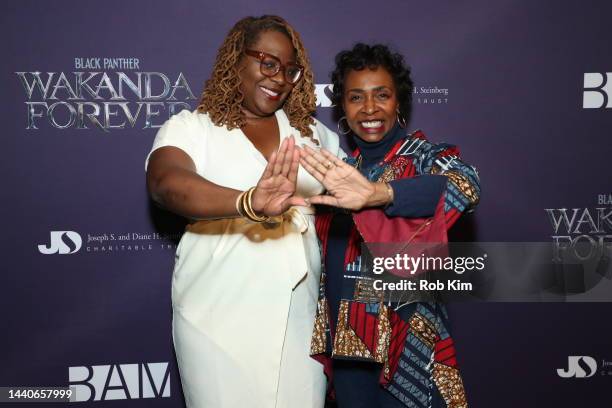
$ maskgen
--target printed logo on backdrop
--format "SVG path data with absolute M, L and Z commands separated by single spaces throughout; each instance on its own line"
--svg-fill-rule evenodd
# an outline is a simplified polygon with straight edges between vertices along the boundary
M 68 63 L 65 71 L 55 72 L 46 71 L 15 72 L 23 87 L 26 99 L 24 120 L 26 129 L 37 130 L 47 126 L 58 129 L 87 129 L 96 128 L 107 132 L 112 130 L 131 128 L 158 128 L 171 116 L 186 108 L 193 109 L 189 101 L 196 99 L 186 78 L 182 72 L 174 74 L 145 70 L 139 58 L 76 57 Z
M 176 243 L 181 237 L 181 233 L 172 234 L 152 232 L 122 232 L 120 231 L 96 233 L 81 233 L 73 231 L 50 231 L 50 239 L 48 244 L 38 244 L 38 249 L 41 254 L 49 255 L 58 254 L 75 254 L 81 249 L 87 253 L 106 253 L 110 254 L 120 252 L 138 252 L 143 253 L 151 251 L 175 251 L 177 246 Z
M 568 356 L 567 368 L 559 368 L 556 370 L 558 375 L 563 378 L 590 378 L 597 374 L 600 376 L 612 376 L 612 361 L 608 361 L 604 359 L 599 359 L 602 361 L 598 365 L 596 358 L 589 356 Z
M 597 369 L 597 365 L 596 360 L 589 356 L 568 356 L 568 369 L 557 369 L 557 373 L 560 377 L 565 378 L 569 378 L 573 377 L 578 378 L 585 378 L 592 377 L 595 373 Z
M 545 209 L 553 229 L 552 244 L 551 265 L 539 275 L 533 277 L 542 283 L 547 292 L 559 295 L 570 296 L 584 294 L 588 297 L 592 289 L 599 285 L 603 285 L 612 280 L 612 194 L 599 194 L 597 198 L 597 206 L 591 207 L 569 208 L 549 208 Z
M 414 103 L 422 105 L 437 105 L 448 104 L 449 98 L 449 88 L 445 88 L 436 86 L 419 86 L 415 85 L 413 93 L 414 93 L 413 98 Z
M 584 86 L 583 97 L 583 109 L 612 108 L 612 101 L 610 97 L 612 93 L 612 73 L 585 73 L 583 85 Z
M 430 105 L 448 104 L 449 88 L 441 88 L 437 86 L 415 86 L 413 93 L 413 100 L 415 104 Z M 318 107 L 334 107 L 331 100 L 333 89 L 333 84 L 315 84 L 315 91 Z
M 317 107 L 333 107 L 332 100 L 331 101 L 333 90 L 333 84 L 315 84 L 315 88 L 316 104 Z
M 42 244 L 38 245 L 39 252 L 46 255 L 55 254 L 73 254 L 79 251 L 82 245 L 82 238 L 77 232 L 71 231 L 50 231 L 50 241 L 48 245 Z
M 168 361 L 157 363 L 116 364 L 89 366 L 77 366 L 68 368 L 69 386 L 73 387 L 74 395 L 70 400 L 77 402 L 92 401 L 125 400 L 151 398 L 166 398 L 171 396 L 170 381 L 170 370 Z
M 554 233 L 551 237 L 557 249 L 556 257 L 557 261 L 561 252 L 568 249 L 581 261 L 604 256 L 606 249 L 612 248 L 612 194 L 598 194 L 597 199 L 597 206 L 593 208 L 588 207 L 582 208 L 567 208 L 545 209 L 553 228 Z M 583 248 L 578 248 L 581 243 Z

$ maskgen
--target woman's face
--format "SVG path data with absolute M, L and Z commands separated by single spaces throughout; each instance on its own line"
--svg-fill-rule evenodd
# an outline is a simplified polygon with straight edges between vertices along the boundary
M 396 88 L 391 74 L 385 69 L 380 66 L 375 69 L 352 70 L 346 75 L 343 99 L 343 108 L 350 128 L 358 137 L 367 142 L 376 142 L 381 140 L 393 127 L 397 117 L 397 111 L 399 104 L 396 93 Z
M 284 71 L 282 67 L 275 76 L 271 77 L 264 76 L 261 72 L 259 59 L 244 54 L 240 63 L 240 72 L 241 82 L 240 89 L 244 96 L 243 107 L 247 116 L 264 117 L 271 115 L 281 107 L 294 86 L 285 80 Z M 290 62 L 296 62 L 296 54 L 290 39 L 285 34 L 275 31 L 265 31 L 260 33 L 257 41 L 247 49 L 270 54 L 278 58 L 283 66 Z

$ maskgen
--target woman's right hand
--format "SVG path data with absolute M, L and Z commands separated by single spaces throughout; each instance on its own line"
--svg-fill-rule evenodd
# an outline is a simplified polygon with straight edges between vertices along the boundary
M 294 205 L 306 206 L 308 205 L 303 198 L 296 195 L 296 190 L 297 176 L 300 158 L 299 152 L 296 147 L 294 138 L 291 136 L 283 140 L 278 151 L 273 153 L 270 158 L 264 172 L 258 182 L 252 196 L 252 208 L 258 215 L 275 216 L 282 214 Z
M 310 204 L 320 204 L 353 210 L 357 211 L 367 207 L 375 207 L 388 204 L 394 198 L 390 194 L 385 184 L 369 181 L 355 168 L 324 149 L 316 151 L 306 146 L 301 151 L 301 165 L 326 188 L 327 194 L 314 196 L 307 199 Z

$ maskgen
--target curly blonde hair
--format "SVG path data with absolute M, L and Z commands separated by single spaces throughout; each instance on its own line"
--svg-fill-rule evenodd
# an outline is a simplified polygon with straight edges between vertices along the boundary
M 246 17 L 237 22 L 228 34 L 218 52 L 211 77 L 206 81 L 198 108 L 199 112 L 208 113 L 213 123 L 219 126 L 225 125 L 229 129 L 240 128 L 246 124 L 246 119 L 241 109 L 244 97 L 240 89 L 241 82 L 238 66 L 245 50 L 258 40 L 259 34 L 265 31 L 276 31 L 287 35 L 296 51 L 297 63 L 304 67 L 303 77 L 294 87 L 284 104 L 283 109 L 287 115 L 291 125 L 299 131 L 303 137 L 312 137 L 312 131 L 309 126 L 314 123 L 312 116 L 316 109 L 313 75 L 309 60 L 299 34 L 281 17 L 270 15 L 266 15 L 259 17 Z

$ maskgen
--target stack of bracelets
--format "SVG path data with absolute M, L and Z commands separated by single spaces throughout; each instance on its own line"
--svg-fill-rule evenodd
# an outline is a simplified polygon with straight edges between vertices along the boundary
M 247 218 L 251 221 L 259 223 L 266 222 L 270 221 L 271 217 L 265 215 L 263 216 L 258 216 L 255 212 L 252 207 L 252 195 L 256 187 L 252 187 L 248 190 L 243 192 L 237 197 L 236 204 L 236 208 L 240 216 Z

